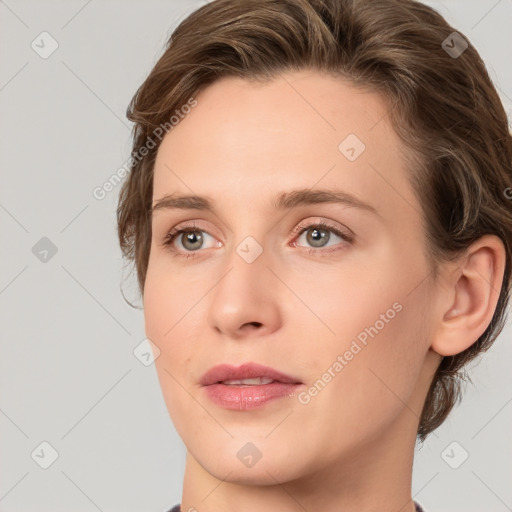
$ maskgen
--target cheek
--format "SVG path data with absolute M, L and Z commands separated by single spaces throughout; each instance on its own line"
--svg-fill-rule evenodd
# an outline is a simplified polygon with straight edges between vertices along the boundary
M 329 283 L 323 283 L 327 292 L 323 300 L 319 301 L 319 312 L 331 326 L 334 333 L 335 348 L 338 353 L 348 350 L 353 342 L 357 342 L 361 347 L 360 355 L 364 352 L 365 357 L 359 358 L 379 367 L 380 362 L 390 359 L 397 362 L 397 357 L 406 363 L 411 356 L 418 360 L 423 353 L 421 340 L 428 337 L 425 330 L 429 304 L 425 288 L 426 284 L 422 284 L 427 274 L 426 264 L 418 253 L 420 246 L 409 245 L 403 240 L 394 240 L 388 239 L 371 250 L 359 253 L 355 259 L 349 262 L 350 270 L 342 272 Z
M 175 279 L 164 273 L 159 272 L 155 265 L 149 264 L 144 290 L 144 312 L 145 334 L 160 350 L 159 357 L 154 361 L 164 391 L 176 383 L 169 374 L 176 375 L 175 367 L 182 362 L 187 355 L 185 351 L 190 344 L 176 342 L 184 325 L 188 323 L 188 315 L 192 313 L 189 299 L 182 296 L 181 287 L 176 286 Z
M 378 426 L 390 421 L 401 412 L 415 388 L 429 344 L 429 302 L 424 285 L 420 285 L 426 274 L 420 259 L 407 267 L 404 259 L 390 251 L 389 258 L 377 259 L 372 266 L 358 267 L 356 271 L 339 275 L 328 283 L 322 279 L 318 281 L 326 292 L 321 300 L 317 300 L 315 312 L 333 332 L 322 336 L 321 351 L 318 345 L 303 346 L 315 362 L 309 377 L 311 386 L 325 375 L 326 385 L 319 381 L 317 388 L 321 389 L 309 405 L 316 411 L 312 416 L 330 417 L 331 424 L 346 427 L 348 431 L 361 430 L 362 426 L 369 432 Z M 303 296 L 312 297 L 312 284 L 310 280 L 302 290 Z M 330 369 L 336 375 L 333 379 L 326 372 Z
M 155 337 L 155 341 L 160 341 L 159 345 L 161 349 L 168 350 L 172 345 L 171 341 L 182 328 L 184 323 L 190 323 L 189 316 L 194 313 L 194 305 L 204 293 L 201 289 L 198 282 L 193 283 L 187 279 L 168 262 L 171 257 L 164 254 L 155 255 L 152 247 L 144 289 L 144 314 L 146 333 L 149 338 Z
M 146 336 L 159 348 L 160 352 L 154 363 L 165 403 L 169 414 L 178 431 L 182 432 L 186 427 L 190 429 L 190 425 L 182 424 L 187 416 L 185 412 L 190 401 L 190 396 L 183 390 L 191 358 L 191 344 L 182 338 L 185 325 L 189 326 L 188 317 L 192 312 L 187 304 L 191 301 L 184 299 L 173 284 L 171 279 L 155 272 L 155 268 L 149 265 L 144 291 L 144 316 Z M 174 294 L 171 290 L 175 290 Z
M 382 292 L 362 303 L 346 303 L 346 309 L 339 315 L 336 327 L 342 335 L 338 337 L 336 342 L 331 343 L 319 360 L 311 379 L 312 384 L 331 367 L 336 376 L 310 403 L 315 412 L 312 416 L 324 416 L 333 427 L 333 436 L 337 431 L 360 432 L 362 437 L 370 437 L 377 434 L 403 411 L 415 389 L 428 346 L 428 330 L 424 322 L 426 304 L 413 294 L 409 296 L 405 293 L 386 293 Z M 414 411 L 417 417 L 422 411 Z
M 209 283 L 189 280 L 174 270 L 170 273 L 168 264 L 164 261 L 150 261 L 144 289 L 144 319 L 146 336 L 154 342 L 160 350 L 160 355 L 155 361 L 155 365 L 160 378 L 164 394 L 170 395 L 180 388 L 179 384 L 191 379 L 190 374 L 191 361 L 197 360 L 197 340 L 205 338 L 201 334 L 201 329 L 204 329 L 204 320 L 206 313 L 203 299 L 208 289 Z

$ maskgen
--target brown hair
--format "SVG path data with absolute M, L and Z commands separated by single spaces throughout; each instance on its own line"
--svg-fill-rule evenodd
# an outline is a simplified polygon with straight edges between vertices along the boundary
M 356 86 L 380 93 L 389 105 L 389 119 L 415 163 L 411 171 L 411 183 L 420 201 L 426 228 L 426 247 L 435 277 L 439 262 L 451 260 L 484 234 L 496 234 L 506 247 L 506 268 L 497 306 L 491 322 L 480 338 L 462 353 L 443 358 L 432 381 L 419 423 L 418 437 L 422 441 L 443 422 L 461 395 L 461 380 L 468 378 L 459 371 L 470 361 L 489 348 L 505 324 L 511 279 L 512 223 L 511 203 L 506 192 L 512 184 L 512 141 L 504 108 L 476 49 L 462 36 L 453 34 L 454 30 L 436 11 L 416 1 L 406 0 L 215 0 L 197 10 L 182 22 L 170 37 L 165 51 L 131 101 L 126 115 L 133 123 L 133 154 L 138 155 L 149 139 L 181 107 L 199 92 L 220 77 L 235 76 L 250 80 L 269 80 L 286 70 L 312 69 L 333 74 Z M 119 240 L 123 255 L 136 266 L 139 288 L 143 292 L 150 251 L 153 168 L 158 147 L 157 143 L 144 158 L 132 159 L 129 175 L 120 192 L 117 214 Z M 462 54 L 450 53 L 449 48 L 461 49 Z

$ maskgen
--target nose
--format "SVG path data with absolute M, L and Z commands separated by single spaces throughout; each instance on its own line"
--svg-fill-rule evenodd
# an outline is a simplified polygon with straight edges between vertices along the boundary
M 268 267 L 269 260 L 264 251 L 253 261 L 249 263 L 234 250 L 227 263 L 228 270 L 218 282 L 212 291 L 209 304 L 208 319 L 209 323 L 217 332 L 227 337 L 238 340 L 269 335 L 279 329 L 281 321 L 280 305 L 282 289 L 278 285 L 279 281 Z

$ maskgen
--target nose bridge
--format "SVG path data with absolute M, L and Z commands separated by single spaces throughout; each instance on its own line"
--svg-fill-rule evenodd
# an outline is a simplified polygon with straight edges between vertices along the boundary
M 263 220 L 264 216 L 258 216 L 253 213 L 254 209 L 241 203 L 237 209 L 238 213 L 245 211 L 245 214 L 238 215 L 231 224 L 231 229 L 227 235 L 228 239 L 225 244 L 226 258 L 226 265 L 229 269 L 234 266 L 236 270 L 248 275 L 244 276 L 250 279 L 252 272 L 256 269 L 261 272 L 265 271 L 265 263 L 269 264 L 268 257 L 270 248 L 267 244 L 268 240 L 267 232 L 272 221 L 268 224 Z
M 210 302 L 209 321 L 213 327 L 226 334 L 236 335 L 237 331 L 247 324 L 262 325 L 261 331 L 269 332 L 275 329 L 279 317 L 277 300 L 274 286 L 270 285 L 268 280 L 274 277 L 267 267 L 271 265 L 269 260 L 270 250 L 264 248 L 262 243 L 252 235 L 241 236 L 241 240 L 235 243 L 236 233 L 232 233 L 232 243 L 226 243 L 225 265 L 223 275 L 214 290 Z
M 232 291 L 236 296 L 238 293 L 238 303 L 250 296 L 257 295 L 261 293 L 258 289 L 266 279 L 265 275 L 269 270 L 265 267 L 269 264 L 268 257 L 268 249 L 265 250 L 263 245 L 252 235 L 243 236 L 240 242 L 227 243 L 225 268 L 229 271 L 219 284 L 219 288 L 226 288 L 229 295 Z

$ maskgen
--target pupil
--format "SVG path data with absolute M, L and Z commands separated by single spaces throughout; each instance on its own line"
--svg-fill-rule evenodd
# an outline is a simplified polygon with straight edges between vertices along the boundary
M 329 235 L 327 230 L 320 229 L 315 228 L 311 230 L 312 235 L 308 235 L 308 242 L 315 247 L 321 246 L 323 245 L 322 241 L 326 243 L 329 239 Z
M 186 244 L 190 242 L 193 246 L 193 244 L 199 242 L 199 246 L 201 245 L 202 237 L 200 234 L 198 236 L 198 232 L 190 232 L 186 234 L 186 243 L 184 243 L 185 248 L 186 247 L 188 246 Z M 197 247 L 191 247 L 192 250 L 199 248 Z

